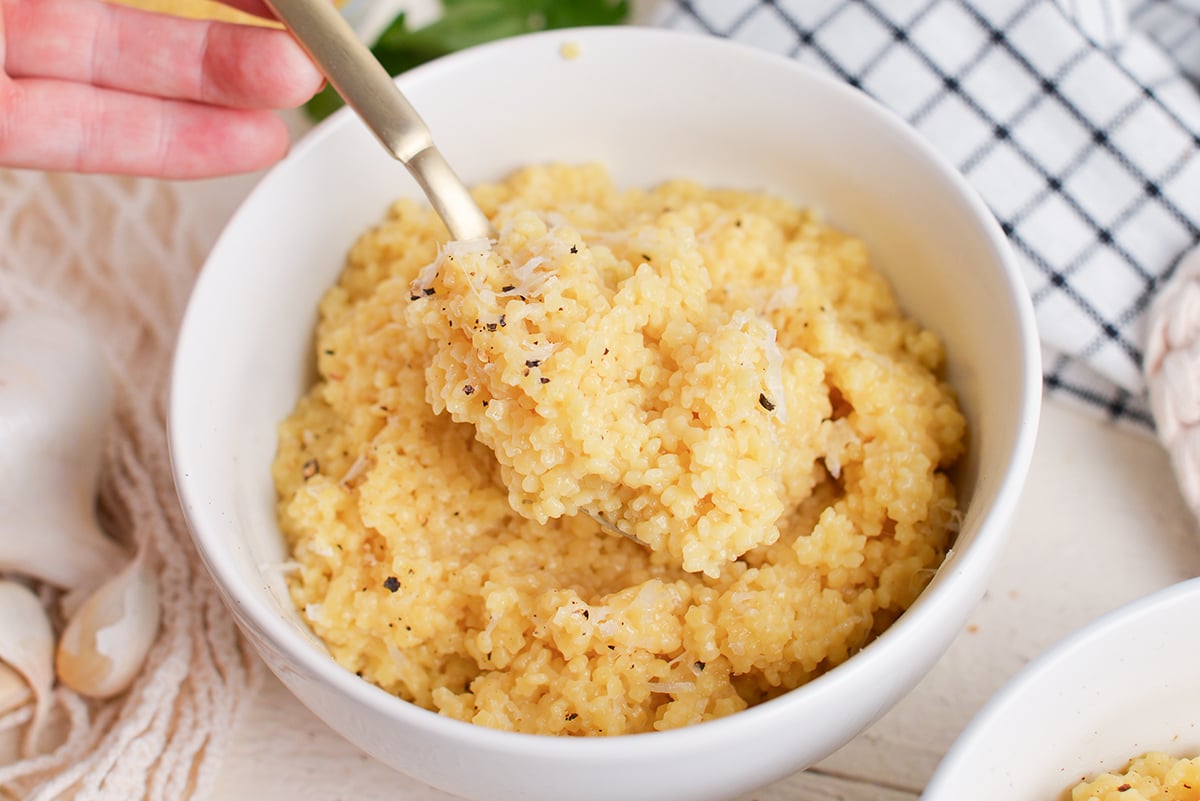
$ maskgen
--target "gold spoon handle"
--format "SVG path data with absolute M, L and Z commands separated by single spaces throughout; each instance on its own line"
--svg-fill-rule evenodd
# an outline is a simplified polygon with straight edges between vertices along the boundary
M 329 0 L 266 0 L 267 4 L 307 52 L 332 85 L 391 154 L 407 167 L 456 240 L 490 237 L 490 224 L 470 195 L 468 190 L 437 149 L 427 126 L 384 69 Z

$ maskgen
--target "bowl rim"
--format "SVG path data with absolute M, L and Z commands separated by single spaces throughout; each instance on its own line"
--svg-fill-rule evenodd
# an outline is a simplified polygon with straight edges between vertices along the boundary
M 945 797 L 963 771 L 975 761 L 974 754 L 987 747 L 988 737 L 1027 693 L 1071 664 L 1080 652 L 1085 652 L 1116 634 L 1137 626 L 1147 620 L 1159 617 L 1180 605 L 1200 607 L 1200 576 L 1174 583 L 1109 611 L 1065 636 L 1020 669 L 979 709 L 956 739 L 939 764 L 921 796 L 924 801 L 936 801 Z
M 954 556 L 955 581 L 940 580 L 948 564 L 943 562 L 934 581 L 921 593 L 916 602 L 879 636 L 836 668 L 785 694 L 732 715 L 676 729 L 600 737 L 561 737 L 499 730 L 451 718 L 403 700 L 355 676 L 326 655 L 319 655 L 297 630 L 240 580 L 235 564 L 196 522 L 192 510 L 202 507 L 190 486 L 188 456 L 177 444 L 188 438 L 176 408 L 177 388 L 186 383 L 187 364 L 180 356 L 196 334 L 194 298 L 201 294 L 213 253 L 217 253 L 241 209 L 269 190 L 271 175 L 306 157 L 343 126 L 353 123 L 353 111 L 344 107 L 317 125 L 251 190 L 215 244 L 199 274 L 179 328 L 168 403 L 169 453 L 177 489 L 190 535 L 211 577 L 240 622 L 329 687 L 390 717 L 470 745 L 505 754 L 535 754 L 540 757 L 567 757 L 580 763 L 603 762 L 628 754 L 632 738 L 639 752 L 655 759 L 691 750 L 699 742 L 714 738 L 749 737 L 772 717 L 792 718 L 791 707 L 803 706 L 848 684 L 861 686 L 860 674 L 886 676 L 892 653 L 920 641 L 925 620 L 935 615 L 935 607 L 970 608 L 983 594 L 1033 455 L 1041 403 L 1041 357 L 1032 305 L 1010 247 L 994 217 L 965 178 L 903 120 L 864 93 L 815 68 L 753 46 L 703 34 L 637 26 L 562 28 L 512 37 L 447 55 L 408 71 L 395 80 L 403 88 L 436 78 L 439 73 L 469 68 L 472 63 L 546 39 L 579 43 L 615 39 L 645 47 L 697 48 L 778 71 L 791 71 L 798 82 L 816 82 L 845 102 L 876 118 L 888 131 L 914 149 L 950 187 L 981 227 L 1007 293 L 1004 299 L 1015 311 L 1022 381 L 1018 416 L 1023 422 L 1009 451 L 990 514 L 981 522 L 971 549 Z

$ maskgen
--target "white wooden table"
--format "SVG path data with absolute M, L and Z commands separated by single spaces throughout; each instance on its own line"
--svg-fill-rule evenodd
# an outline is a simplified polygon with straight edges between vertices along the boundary
M 1106 611 L 1171 583 L 1200 574 L 1200 534 L 1177 491 L 1166 456 L 1153 439 L 1103 424 L 1059 403 L 1047 403 L 1031 472 L 1001 563 L 969 624 L 923 682 L 885 717 L 838 752 L 811 769 L 744 797 L 746 801 L 913 801 L 954 739 L 982 704 L 1025 663 L 1070 632 Z M 272 678 L 268 681 L 238 730 L 233 750 L 221 772 L 213 799 L 364 801 L 441 801 L 452 797 L 404 777 L 361 753 L 321 723 Z

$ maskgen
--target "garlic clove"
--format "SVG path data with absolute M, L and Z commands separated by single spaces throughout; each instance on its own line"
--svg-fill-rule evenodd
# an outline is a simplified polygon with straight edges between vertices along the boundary
M 113 378 L 104 356 L 85 327 L 63 317 L 40 312 L 18 312 L 0 320 L 0 443 L 0 529 L 7 534 L 0 539 L 0 572 L 14 572 L 34 577 L 62 588 L 95 587 L 127 558 L 124 550 L 102 532 L 95 518 L 96 495 L 106 432 L 113 413 L 115 393 Z
M 81 605 L 64 630 L 59 643 L 56 662 L 59 680 L 80 694 L 96 698 L 107 698 L 125 691 L 137 675 L 157 634 L 160 618 L 160 604 L 157 580 L 144 551 L 108 582 L 102 585 Z
M 36 705 L 32 724 L 26 735 L 26 752 L 32 751 L 44 720 L 54 680 L 54 634 L 46 612 L 39 598 L 25 585 L 9 580 L 0 580 L 0 663 L 18 675 L 32 694 Z M 13 697 L 20 695 L 14 691 Z

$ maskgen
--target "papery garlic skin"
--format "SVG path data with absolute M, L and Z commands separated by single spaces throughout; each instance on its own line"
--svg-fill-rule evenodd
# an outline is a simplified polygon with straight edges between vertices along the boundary
M 63 317 L 43 312 L 16 312 L 0 321 L 0 571 L 24 574 L 63 588 L 94 587 L 127 559 L 124 550 L 102 532 L 95 518 L 96 495 L 106 432 L 112 418 L 115 394 L 113 378 L 104 356 L 85 327 Z
M 27 754 L 33 751 L 46 711 L 54 681 L 54 634 L 48 617 L 40 599 L 26 585 L 10 580 L 0 580 L 0 662 L 18 674 L 32 692 L 36 705 L 33 721 L 27 734 L 25 748 Z
M 83 602 L 62 633 L 56 660 L 57 674 L 63 683 L 80 694 L 96 698 L 108 698 L 123 692 L 137 675 L 157 635 L 161 611 L 157 579 L 143 550 L 137 558 Z
M 21 707 L 34 697 L 32 689 L 24 678 L 15 670 L 4 664 L 0 663 L 0 716 Z

